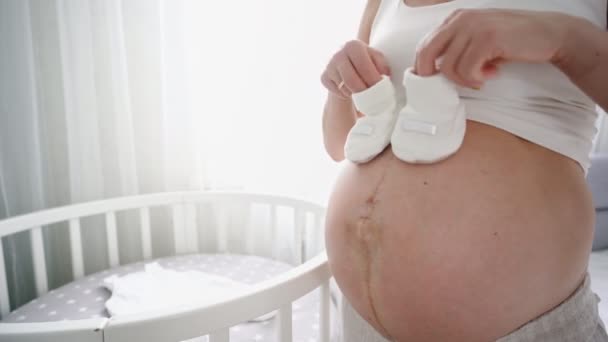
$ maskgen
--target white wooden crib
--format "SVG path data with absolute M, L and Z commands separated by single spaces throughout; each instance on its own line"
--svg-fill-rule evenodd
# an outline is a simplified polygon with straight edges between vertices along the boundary
M 249 208 L 255 205 L 268 207 L 270 239 L 264 244 L 265 256 L 280 258 L 274 242 L 279 238 L 278 229 L 293 229 L 293 241 L 286 241 L 280 246 L 289 246 L 288 257 L 280 256 L 294 267 L 274 277 L 255 284 L 249 290 L 221 303 L 205 306 L 194 303 L 174 309 L 120 317 L 104 317 L 76 320 L 30 323 L 0 323 L 0 341 L 20 342 L 25 341 L 74 342 L 180 341 L 207 335 L 211 342 L 230 341 L 229 329 L 237 324 L 278 309 L 275 340 L 283 342 L 292 341 L 292 302 L 319 287 L 319 341 L 328 342 L 330 337 L 330 273 L 325 252 L 323 227 L 325 207 L 311 202 L 271 195 L 221 191 L 200 191 L 151 194 L 98 201 L 45 210 L 0 221 L 0 238 L 26 231 L 30 233 L 35 284 L 39 297 L 49 291 L 42 230 L 52 228 L 51 224 L 68 221 L 73 279 L 85 277 L 81 231 L 81 219 L 97 215 L 104 216 L 109 268 L 120 267 L 118 226 L 116 216 L 119 211 L 138 211 L 143 260 L 151 260 L 153 250 L 150 223 L 150 209 L 157 207 L 169 207 L 173 223 L 169 228 L 173 236 L 175 256 L 202 252 L 197 224 L 197 205 L 208 204 L 216 209 L 217 219 L 213 228 L 217 231 L 216 244 L 220 252 L 228 252 L 225 225 L 232 207 Z M 5 316 L 11 312 L 4 255 L 0 242 L 0 313 Z M 255 222 L 249 222 L 242 237 L 246 242 L 246 253 L 254 254 L 252 244 L 246 241 L 256 235 Z M 276 214 L 279 209 L 292 215 L 291 225 L 280 224 Z

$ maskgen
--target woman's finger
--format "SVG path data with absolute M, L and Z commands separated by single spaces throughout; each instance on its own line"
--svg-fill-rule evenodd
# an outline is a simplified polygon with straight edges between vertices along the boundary
M 368 51 L 371 58 L 377 69 L 381 74 L 390 76 L 391 75 L 391 71 L 387 61 L 384 55 L 380 52 L 372 48 L 368 48 Z
M 452 39 L 454 38 L 455 33 L 455 29 L 453 22 L 442 26 L 430 34 L 421 41 L 417 49 L 416 54 L 415 69 L 418 75 L 423 76 L 430 76 L 437 72 L 435 61 L 442 55 Z
M 340 83 L 339 76 L 339 75 L 335 69 L 329 69 L 334 71 L 330 73 L 326 72 L 322 75 L 321 80 L 322 84 L 331 92 L 338 96 L 343 98 L 347 98 L 347 97 L 338 87 L 339 81 Z
M 492 44 L 482 36 L 478 36 L 473 39 L 465 51 L 464 51 L 457 67 L 457 73 L 467 82 L 469 87 L 477 88 L 481 87 L 486 77 L 496 73 L 496 64 L 492 63 L 488 65 L 488 63 L 493 61 L 495 58 L 492 53 Z
M 371 57 L 367 52 L 365 48 L 363 49 L 359 48 L 355 50 L 351 50 L 347 51 L 348 56 L 351 61 L 354 68 L 360 77 L 360 79 L 364 82 L 365 88 L 367 88 L 377 83 L 381 78 L 380 72 L 377 69 Z
M 354 93 L 363 91 L 367 88 L 363 80 L 362 80 L 349 59 L 347 59 L 337 66 L 338 74 L 339 72 L 340 79 L 344 81 L 344 85 L 341 90 L 346 90 L 350 93 Z
M 351 97 L 352 93 L 347 87 L 343 85 L 343 86 L 339 88 L 340 93 L 346 98 L 347 98 Z
M 464 52 L 470 44 L 471 40 L 470 36 L 467 34 L 456 34 L 445 50 L 438 69 L 449 79 L 462 86 L 469 86 L 469 83 L 458 74 L 457 67 L 461 59 Z
M 332 73 L 332 77 L 333 89 L 335 89 L 335 93 L 345 99 L 349 99 L 352 94 L 352 93 L 345 85 L 337 69 L 338 68 L 334 69 L 333 68 L 334 73 Z
M 442 25 L 446 25 L 450 23 L 451 21 L 460 16 L 467 10 L 463 9 L 457 9 L 453 11 L 452 12 L 452 13 L 446 17 L 442 23 Z
M 332 78 L 334 86 L 336 90 L 336 94 L 340 94 L 342 98 L 347 99 L 351 96 L 351 93 L 344 85 L 340 86 L 343 80 L 342 79 L 337 69 L 333 69 Z
M 505 60 L 501 58 L 495 58 L 485 63 L 482 68 L 482 72 L 484 76 L 484 79 L 486 79 L 494 77 L 498 74 L 499 65 L 505 62 Z

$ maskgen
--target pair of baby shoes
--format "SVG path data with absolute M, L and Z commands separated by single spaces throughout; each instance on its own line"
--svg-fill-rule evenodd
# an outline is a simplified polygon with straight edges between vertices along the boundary
M 397 108 L 396 91 L 389 77 L 383 74 L 380 81 L 364 91 L 352 94 L 353 102 L 358 111 L 366 115 L 358 119 L 348 134 L 344 149 L 346 159 L 356 163 L 368 162 L 385 149 L 389 143 L 395 156 L 407 163 L 433 163 L 445 159 L 456 152 L 461 145 L 465 134 L 466 120 L 465 110 L 453 83 L 440 74 L 427 77 L 422 77 L 413 73 L 412 67 L 404 71 L 403 84 L 405 88 L 407 103 L 402 109 Z

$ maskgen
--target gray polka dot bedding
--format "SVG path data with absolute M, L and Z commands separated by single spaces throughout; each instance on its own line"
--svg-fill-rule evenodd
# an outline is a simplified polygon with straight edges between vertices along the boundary
M 109 317 L 104 303 L 111 297 L 111 293 L 103 284 L 103 280 L 113 275 L 122 276 L 143 270 L 145 264 L 152 261 L 145 261 L 122 266 L 93 274 L 50 291 L 46 294 L 33 300 L 10 313 L 2 322 L 7 323 L 44 322 L 85 319 L 95 317 Z M 257 256 L 233 254 L 193 254 L 195 255 L 175 256 L 153 260 L 164 268 L 179 271 L 197 270 L 228 278 L 246 284 L 253 284 L 266 280 L 293 267 L 289 264 Z M 293 303 L 293 333 L 295 342 L 311 342 L 319 340 L 319 289 L 315 289 Z M 230 341 L 275 341 L 275 326 L 278 320 L 275 315 L 267 314 L 230 328 Z M 336 333 L 336 305 L 331 304 L 332 334 Z M 192 341 L 203 342 L 208 339 L 204 337 Z

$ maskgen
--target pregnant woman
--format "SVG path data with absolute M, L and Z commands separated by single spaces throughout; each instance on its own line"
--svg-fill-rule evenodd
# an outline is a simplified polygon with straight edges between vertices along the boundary
M 389 76 L 394 87 L 399 109 L 405 105 L 407 84 L 402 84 L 404 71 L 411 67 L 420 78 L 440 73 L 452 82 L 467 110 L 466 134 L 459 151 L 445 160 L 430 164 L 409 164 L 397 158 L 389 146 L 367 163 L 345 161 L 329 200 L 326 222 L 326 245 L 331 269 L 344 295 L 344 342 L 373 341 L 423 342 L 608 341 L 608 337 L 597 311 L 598 297 L 591 291 L 587 268 L 594 230 L 594 208 L 585 180 L 597 117 L 596 104 L 608 109 L 608 34 L 606 30 L 606 0 L 368 0 L 356 40 L 348 42 L 332 58 L 320 79 L 329 92 L 322 119 L 326 152 L 336 161 L 343 161 L 345 141 L 357 119 L 366 117 L 353 104 L 352 95 L 364 91 Z

